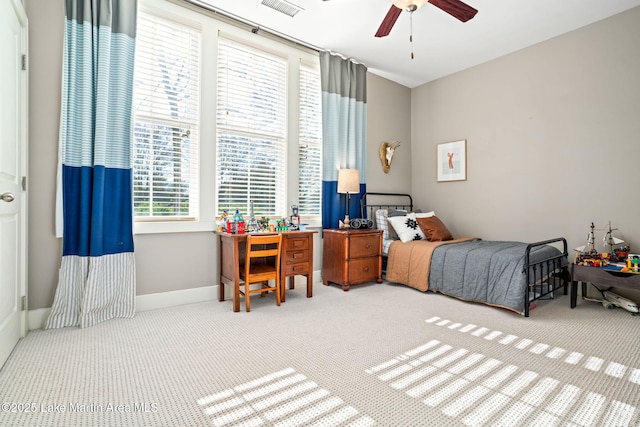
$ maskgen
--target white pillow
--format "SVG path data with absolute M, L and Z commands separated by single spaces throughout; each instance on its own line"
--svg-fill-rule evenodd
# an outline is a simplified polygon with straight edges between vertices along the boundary
M 415 213 L 417 219 L 418 218 L 425 218 L 435 216 L 435 212 L 433 211 L 432 211 L 424 213 L 418 212 Z
M 419 225 L 416 218 L 416 213 L 409 213 L 405 216 L 389 217 L 387 219 L 402 242 L 408 242 L 414 240 L 424 240 L 426 237 Z M 420 214 L 425 216 L 426 217 L 430 216 L 427 214 Z
M 392 216 L 402 216 L 406 215 L 406 211 L 393 209 L 391 211 L 387 209 L 379 209 L 375 212 L 376 218 L 376 228 L 382 230 L 383 230 L 383 240 L 395 240 L 396 236 L 394 235 L 393 230 L 389 230 L 387 218 L 391 215 Z
M 376 221 L 376 225 L 377 229 L 383 230 L 383 240 L 387 240 L 390 239 L 389 231 L 387 222 L 388 210 L 386 209 L 378 209 L 375 213 Z

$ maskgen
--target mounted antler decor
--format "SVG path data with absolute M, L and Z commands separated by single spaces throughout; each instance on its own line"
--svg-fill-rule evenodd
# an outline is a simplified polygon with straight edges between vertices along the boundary
M 383 170 L 386 173 L 388 173 L 390 169 L 392 159 L 396 148 L 400 146 L 400 141 L 395 141 L 392 143 L 386 142 L 382 142 L 379 149 L 379 155 Z

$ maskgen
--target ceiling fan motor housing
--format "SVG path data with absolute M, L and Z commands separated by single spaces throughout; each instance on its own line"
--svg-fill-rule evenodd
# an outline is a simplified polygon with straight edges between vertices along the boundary
M 394 0 L 393 2 L 394 6 L 407 11 L 412 12 L 416 10 L 427 2 L 427 0 Z

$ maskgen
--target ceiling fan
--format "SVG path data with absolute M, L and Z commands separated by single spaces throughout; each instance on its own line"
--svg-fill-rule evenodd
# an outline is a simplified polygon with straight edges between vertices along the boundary
M 472 7 L 459 0 L 393 0 L 393 3 L 387 13 L 374 37 L 384 37 L 388 35 L 402 11 L 405 10 L 412 13 L 427 2 L 430 3 L 463 22 L 465 22 L 473 18 L 478 11 Z
M 375 35 L 375 37 L 384 37 L 388 35 L 402 11 L 405 10 L 412 13 L 427 2 L 437 7 L 461 21 L 466 22 L 474 17 L 478 11 L 472 7 L 459 0 L 393 0 L 393 3 Z

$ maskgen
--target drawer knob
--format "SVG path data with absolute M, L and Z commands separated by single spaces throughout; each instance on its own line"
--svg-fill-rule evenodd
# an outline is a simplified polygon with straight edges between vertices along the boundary
M 367 265 L 365 268 L 364 266 L 364 271 L 367 272 L 369 272 L 369 268 Z
M 372 245 L 370 243 L 366 245 L 367 250 L 368 249 L 371 249 Z

